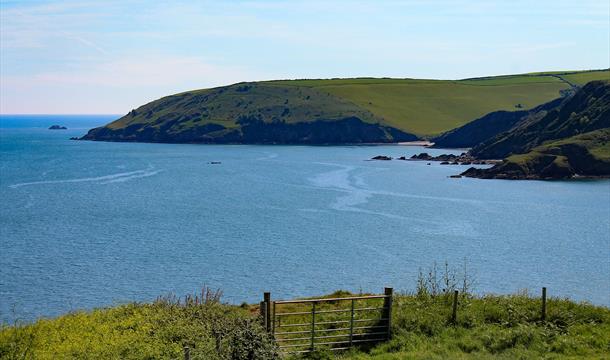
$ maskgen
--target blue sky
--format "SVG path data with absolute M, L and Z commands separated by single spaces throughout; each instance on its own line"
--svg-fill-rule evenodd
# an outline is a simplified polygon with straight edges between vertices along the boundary
M 555 70 L 596 69 L 610 67 L 610 1 L 600 1 L 492 1 L 431 1 L 417 0 L 395 1 L 124 1 L 8 1 L 0 0 L 0 113 L 124 113 L 144 103 L 172 93 L 245 81 L 284 78 L 316 78 L 374 76 L 455 79 L 477 76 Z

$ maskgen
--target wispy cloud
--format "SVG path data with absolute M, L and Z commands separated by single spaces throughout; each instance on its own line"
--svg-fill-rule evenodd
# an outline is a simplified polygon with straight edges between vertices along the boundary
M 246 80 L 250 77 L 249 72 L 243 67 L 227 66 L 209 63 L 199 57 L 187 57 L 167 56 L 156 54 L 141 54 L 136 57 L 122 58 L 105 62 L 90 64 L 86 66 L 80 65 L 69 70 L 46 72 L 31 77 L 29 81 L 51 84 L 68 84 L 94 86 L 121 87 L 165 86 L 173 87 L 177 84 L 199 88 L 222 85 L 228 82 L 236 82 Z
M 444 0 L 331 1 L 321 0 L 299 1 L 250 0 L 223 2 L 208 0 L 110 0 L 104 1 L 72 0 L 0 1 L 0 98 L 3 112 L 20 111 L 29 105 L 19 99 L 37 96 L 40 101 L 29 101 L 59 112 L 74 112 L 75 103 L 96 107 L 112 105 L 108 111 L 116 112 L 154 97 L 188 89 L 220 85 L 245 80 L 276 78 L 354 76 L 376 76 L 458 78 L 506 73 L 523 70 L 568 69 L 609 67 L 610 35 L 610 3 L 606 0 L 558 1 Z M 99 98 L 90 104 L 90 96 Z
M 207 62 L 203 58 L 168 56 L 157 54 L 147 54 L 139 56 L 99 62 L 92 62 L 76 64 L 65 70 L 57 71 L 47 71 L 35 74 L 15 75 L 4 76 L 0 84 L 0 112 L 11 113 L 57 112 L 62 113 L 124 113 L 134 107 L 163 96 L 188 90 L 212 87 L 248 80 L 263 80 L 252 76 L 253 72 L 244 67 L 219 65 Z M 43 111 L 37 110 L 31 106 L 35 99 L 36 105 L 48 109 Z

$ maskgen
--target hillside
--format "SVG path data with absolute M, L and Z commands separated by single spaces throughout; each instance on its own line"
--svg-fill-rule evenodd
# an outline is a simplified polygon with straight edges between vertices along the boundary
M 610 327 L 610 309 L 564 299 L 550 298 L 547 303 L 547 322 L 540 322 L 540 300 L 524 294 L 501 296 L 460 296 L 457 323 L 451 324 L 451 300 L 443 294 L 435 295 L 421 292 L 414 295 L 395 295 L 393 304 L 392 327 L 393 338 L 370 349 L 361 348 L 342 353 L 318 352 L 310 358 L 321 359 L 410 359 L 515 359 L 551 358 L 556 359 L 597 358 L 601 359 L 609 357 Z M 135 303 L 85 312 L 75 312 L 53 319 L 41 319 L 34 323 L 0 327 L 0 359 L 183 359 L 183 346 L 189 346 L 191 359 L 273 360 L 282 358 L 270 336 L 265 332 L 258 319 L 258 306 L 245 304 L 240 307 L 222 304 L 215 298 L 197 304 L 193 301 L 177 302 L 175 296 L 148 303 Z M 349 296 L 348 292 L 339 292 L 332 295 Z
M 554 99 L 572 88 L 570 83 L 553 73 L 545 73 L 458 80 L 377 79 L 371 78 L 312 80 L 286 80 L 236 84 L 212 89 L 195 90 L 165 97 L 142 106 L 107 126 L 91 130 L 83 139 L 88 140 L 123 141 L 225 143 L 347 143 L 407 141 L 447 131 L 494 111 L 519 109 L 526 110 Z M 609 77 L 610 72 L 606 70 L 572 74 L 597 78 Z M 336 126 L 328 127 L 338 121 Z
M 479 159 L 507 159 L 489 169 L 479 169 L 471 168 L 461 175 L 470 177 L 512 179 L 561 179 L 584 176 L 589 177 L 610 177 L 610 81 L 593 81 L 581 88 L 574 94 L 554 106 L 549 106 L 537 112 L 529 112 L 517 120 L 511 128 L 487 139 L 469 151 L 469 156 Z M 457 135 L 474 137 L 477 130 L 484 130 L 488 134 L 494 133 L 487 124 L 493 120 L 484 118 L 447 134 L 447 138 Z M 516 119 L 504 116 L 509 119 L 505 124 Z
M 529 110 L 515 111 L 506 111 L 502 110 L 489 113 L 458 128 L 449 131 L 433 139 L 434 147 L 441 148 L 469 148 L 474 147 L 494 137 L 511 129 L 526 117 L 544 113 L 548 110 L 555 108 L 563 102 L 564 98 L 558 98 L 549 102 Z
M 479 169 L 471 168 L 461 175 L 470 177 L 504 179 L 568 179 L 576 176 L 597 177 L 610 177 L 610 128 L 599 130 L 555 141 L 548 142 L 543 145 L 539 146 L 524 154 L 518 154 L 510 156 L 501 163 L 489 169 Z
M 509 130 L 482 142 L 470 151 L 471 155 L 481 159 L 501 159 L 513 154 L 521 154 L 525 153 L 549 140 L 557 140 L 600 129 L 610 127 L 610 81 L 595 81 L 587 84 L 583 88 L 554 108 L 530 114 L 525 117 Z

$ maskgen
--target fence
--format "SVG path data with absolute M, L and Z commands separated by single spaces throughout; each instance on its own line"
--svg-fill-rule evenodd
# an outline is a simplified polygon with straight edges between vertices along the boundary
M 286 353 L 305 353 L 313 351 L 318 347 L 326 346 L 333 350 L 345 350 L 355 345 L 362 344 L 372 344 L 387 340 L 391 337 L 392 298 L 393 288 L 386 288 L 383 295 L 356 296 L 339 298 L 328 298 L 280 301 L 271 301 L 271 296 L 269 292 L 264 293 L 264 300 L 260 304 L 261 316 L 265 327 L 268 332 L 272 333 L 281 350 Z M 547 308 L 547 287 L 542 287 L 540 320 L 545 323 Z M 458 294 L 457 289 L 453 295 L 451 321 L 454 325 L 457 320 Z M 184 360 L 191 360 L 190 347 L 184 346 Z M 369 314 L 378 311 L 379 317 L 359 317 L 358 314 Z M 333 321 L 321 321 L 320 316 L 334 316 Z M 351 304 L 349 308 L 340 308 L 338 304 L 347 302 Z M 283 307 L 292 307 L 286 312 L 276 312 Z M 343 314 L 349 314 L 349 319 L 336 318 Z M 374 302 L 383 300 L 382 306 L 374 306 Z M 284 319 L 295 318 L 298 322 L 291 322 Z M 321 334 L 335 333 L 335 335 L 316 335 Z M 309 311 L 294 311 L 301 310 L 308 307 Z M 291 331 L 283 331 L 287 328 L 297 330 Z M 346 340 L 334 341 L 329 339 L 342 339 Z
M 264 293 L 264 300 L 261 304 L 261 313 L 266 329 L 273 335 L 281 350 L 286 353 L 306 353 L 321 347 L 325 347 L 331 350 L 344 350 L 356 345 L 371 344 L 387 340 L 391 337 L 392 288 L 386 288 L 383 295 L 354 296 L 348 297 L 277 301 L 271 301 L 270 293 Z

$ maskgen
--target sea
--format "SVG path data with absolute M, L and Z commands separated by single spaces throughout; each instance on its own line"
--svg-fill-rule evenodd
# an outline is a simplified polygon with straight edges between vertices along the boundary
M 204 287 L 222 290 L 224 301 L 235 304 L 260 302 L 264 291 L 269 291 L 274 300 L 327 294 L 337 290 L 378 293 L 388 286 L 403 292 L 415 292 L 418 276 L 436 266 L 441 270 L 447 262 L 450 268 L 474 281 L 472 290 L 479 295 L 525 292 L 537 297 L 545 286 L 549 295 L 610 306 L 610 181 L 520 181 L 449 178 L 469 167 L 417 161 L 369 161 L 375 155 L 404 156 L 425 152 L 435 155 L 462 151 L 396 145 L 320 146 L 157 144 L 79 141 L 69 140 L 116 119 L 119 115 L 0 115 L 0 320 L 6 323 L 27 322 L 71 312 L 131 302 L 148 302 L 159 296 L 196 294 Z M 48 130 L 54 124 L 67 126 L 68 130 Z

